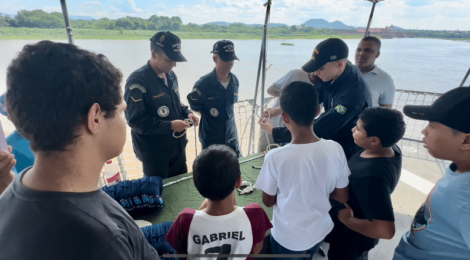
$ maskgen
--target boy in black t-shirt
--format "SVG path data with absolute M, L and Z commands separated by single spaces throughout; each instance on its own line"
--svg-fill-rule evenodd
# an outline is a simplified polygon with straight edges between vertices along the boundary
M 348 208 L 337 211 L 337 218 L 333 218 L 335 222 L 334 230 L 329 235 L 330 248 L 328 254 L 329 260 L 361 260 L 368 259 L 368 252 L 378 243 L 379 239 L 389 239 L 393 238 L 395 231 L 394 217 L 391 196 L 400 178 L 402 159 L 401 151 L 395 144 L 403 137 L 405 130 L 405 125 L 402 114 L 398 110 L 376 107 L 364 110 L 360 115 L 356 126 L 352 130 L 355 143 L 362 148 L 349 159 L 348 164 L 351 171 L 349 189 Z

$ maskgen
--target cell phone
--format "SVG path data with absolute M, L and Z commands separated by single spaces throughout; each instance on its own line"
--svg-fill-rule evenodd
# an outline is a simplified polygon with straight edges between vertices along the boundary
M 2 124 L 1 125 L 1 120 L 0 123 L 0 150 L 5 151 L 8 153 L 9 153 L 8 144 L 7 144 L 5 135 Z

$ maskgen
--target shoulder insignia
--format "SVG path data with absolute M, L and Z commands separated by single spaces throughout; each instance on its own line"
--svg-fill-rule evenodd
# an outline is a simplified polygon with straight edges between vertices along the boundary
M 142 93 L 146 93 L 146 89 L 142 86 L 138 84 L 134 84 L 130 86 L 129 89 L 130 90 L 136 89 L 136 88 L 140 90 L 141 90 Z
M 195 92 L 200 96 L 202 96 L 202 92 L 197 88 L 193 88 L 193 92 Z
M 342 105 L 337 105 L 335 108 L 336 112 L 337 112 L 342 115 L 346 113 L 347 109 L 347 108 Z
M 238 93 L 234 93 L 234 96 L 238 96 Z
M 178 92 L 179 91 L 179 87 L 175 89 L 174 92 Z
M 141 99 L 136 99 L 138 100 L 134 99 L 131 95 L 131 99 L 135 102 L 139 102 L 143 100 Z

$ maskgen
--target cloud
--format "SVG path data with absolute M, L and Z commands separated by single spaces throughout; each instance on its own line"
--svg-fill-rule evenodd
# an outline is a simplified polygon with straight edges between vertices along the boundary
M 159 10 L 165 10 L 168 8 L 164 5 L 166 4 L 158 3 L 153 7 Z
M 62 10 L 60 6 L 45 6 L 41 8 L 43 9 L 42 10 L 49 13 L 54 12 L 62 12 Z
M 89 1 L 82 4 L 84 5 L 88 5 L 92 6 L 90 5 L 97 6 L 102 6 L 102 3 L 99 1 Z

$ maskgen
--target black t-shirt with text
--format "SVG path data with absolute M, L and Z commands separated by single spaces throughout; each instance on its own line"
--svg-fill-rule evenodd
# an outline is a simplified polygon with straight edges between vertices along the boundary
M 351 171 L 349 179 L 349 198 L 348 203 L 352 209 L 356 218 L 370 220 L 374 219 L 388 221 L 394 221 L 394 215 L 391 196 L 397 185 L 400 178 L 402 163 L 402 156 L 400 148 L 396 144 L 393 148 L 395 152 L 395 157 L 367 158 L 363 158 L 359 155 L 364 151 L 363 149 L 354 154 L 348 161 L 348 165 Z M 334 217 L 335 227 L 330 236 L 330 240 L 333 239 L 337 243 L 341 243 L 345 246 L 345 250 L 350 249 L 357 251 L 367 251 L 376 246 L 379 240 L 362 235 L 348 228 Z

